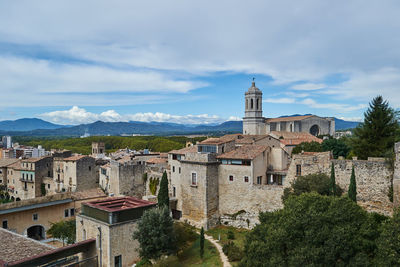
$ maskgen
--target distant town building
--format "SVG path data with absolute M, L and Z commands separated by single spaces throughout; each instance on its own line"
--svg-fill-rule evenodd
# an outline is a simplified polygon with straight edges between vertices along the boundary
M 105 144 L 102 142 L 92 142 L 92 156 L 98 158 L 104 157 L 105 155 Z
M 3 136 L 2 138 L 2 142 L 3 148 L 7 149 L 12 148 L 12 137 L 10 136 Z

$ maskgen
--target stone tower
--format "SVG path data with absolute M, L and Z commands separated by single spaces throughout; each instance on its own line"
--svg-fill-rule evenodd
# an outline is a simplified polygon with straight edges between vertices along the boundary
M 264 117 L 263 119 L 262 114 L 262 92 L 255 86 L 255 82 L 253 81 L 251 86 L 245 94 L 245 116 L 243 119 L 243 134 L 252 135 L 258 135 L 266 133 Z

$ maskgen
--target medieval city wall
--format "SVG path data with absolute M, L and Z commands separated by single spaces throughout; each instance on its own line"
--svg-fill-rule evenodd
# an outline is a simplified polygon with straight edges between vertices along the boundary
M 294 155 L 286 177 L 287 182 L 293 181 L 296 177 L 296 165 L 301 165 L 301 176 L 316 173 L 326 173 L 329 177 L 331 170 L 331 163 L 334 164 L 336 183 L 347 193 L 350 182 L 352 167 L 354 165 L 357 189 L 357 203 L 368 211 L 373 212 L 377 212 L 386 215 L 392 215 L 393 204 L 389 199 L 388 193 L 392 183 L 391 181 L 393 172 L 388 163 L 381 159 L 359 160 L 332 160 L 328 152 L 311 155 Z
M 393 187 L 393 202 L 395 207 L 398 208 L 400 205 L 400 142 L 395 144 L 395 149 L 396 157 L 394 167 Z

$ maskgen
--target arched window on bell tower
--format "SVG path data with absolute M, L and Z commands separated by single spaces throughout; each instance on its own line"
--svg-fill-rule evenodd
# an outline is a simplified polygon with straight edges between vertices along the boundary
M 251 99 L 251 109 L 253 109 L 254 108 L 253 99 Z
M 259 110 L 259 100 L 257 97 L 256 104 L 256 110 Z
M 248 108 L 248 99 L 246 99 L 246 111 Z

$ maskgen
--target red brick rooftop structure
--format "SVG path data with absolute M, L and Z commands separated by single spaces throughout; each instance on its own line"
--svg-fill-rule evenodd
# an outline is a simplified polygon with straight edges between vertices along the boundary
M 119 223 L 127 222 L 135 220 L 140 219 L 145 211 L 154 207 L 157 205 L 156 203 L 128 196 L 122 197 L 112 197 L 96 201 L 88 202 L 82 204 L 82 210 L 81 215 L 87 217 L 97 220 L 110 225 L 114 224 Z
M 156 203 L 136 198 L 134 197 L 127 196 L 123 197 L 115 197 L 103 199 L 101 200 L 84 203 L 85 205 L 102 210 L 109 212 L 116 212 L 129 209 L 144 208 L 142 207 L 154 206 L 155 204 Z

